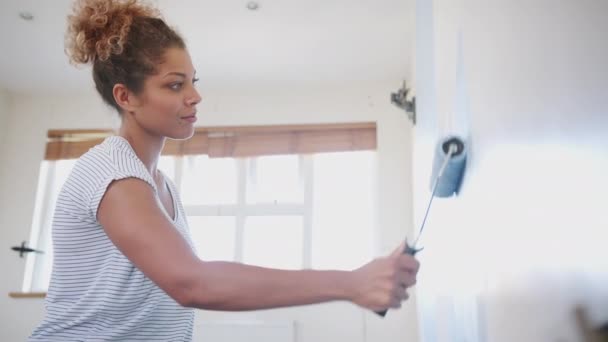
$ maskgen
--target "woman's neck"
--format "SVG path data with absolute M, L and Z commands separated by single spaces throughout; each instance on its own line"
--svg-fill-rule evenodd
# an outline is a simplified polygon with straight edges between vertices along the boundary
M 156 178 L 156 173 L 158 161 L 161 152 L 164 146 L 165 137 L 151 134 L 129 120 L 123 120 L 122 124 L 119 130 L 118 135 L 126 139 L 133 149 L 138 157 L 143 163 L 152 176 Z

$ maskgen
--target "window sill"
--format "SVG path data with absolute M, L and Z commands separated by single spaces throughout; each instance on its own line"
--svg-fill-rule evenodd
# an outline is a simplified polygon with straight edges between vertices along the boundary
M 8 297 L 15 298 L 45 298 L 46 294 L 46 292 L 10 292 Z

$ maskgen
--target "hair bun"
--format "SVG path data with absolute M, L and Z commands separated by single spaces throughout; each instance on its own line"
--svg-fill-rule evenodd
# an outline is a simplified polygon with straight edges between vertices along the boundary
M 160 13 L 153 7 L 136 0 L 77 0 L 73 6 L 73 13 L 67 18 L 68 26 L 65 39 L 65 50 L 72 64 L 84 64 L 98 60 L 107 60 L 111 54 L 121 54 L 125 46 L 131 23 L 139 17 L 160 17 Z

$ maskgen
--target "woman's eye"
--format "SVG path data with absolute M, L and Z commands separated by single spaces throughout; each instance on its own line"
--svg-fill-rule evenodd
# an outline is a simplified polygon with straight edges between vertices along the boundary
M 192 82 L 194 84 L 198 82 L 199 80 L 199 78 L 194 78 Z
M 169 86 L 169 88 L 176 91 L 181 89 L 182 85 L 183 84 L 178 82 L 176 83 L 171 83 Z

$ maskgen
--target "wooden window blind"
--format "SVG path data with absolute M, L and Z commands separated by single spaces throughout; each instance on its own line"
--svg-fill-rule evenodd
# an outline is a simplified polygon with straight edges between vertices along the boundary
M 177 140 L 167 139 L 162 154 L 176 156 L 205 154 L 212 158 L 227 157 L 245 157 L 280 154 L 297 154 L 367 150 L 376 150 L 376 123 L 365 123 L 290 125 L 253 126 L 197 127 L 192 138 L 185 140 Z M 45 160 L 76 159 L 109 136 L 115 133 L 110 130 L 89 130 L 49 130 L 45 156 Z

